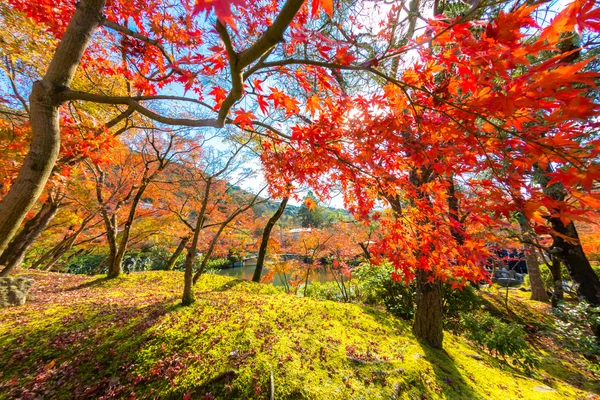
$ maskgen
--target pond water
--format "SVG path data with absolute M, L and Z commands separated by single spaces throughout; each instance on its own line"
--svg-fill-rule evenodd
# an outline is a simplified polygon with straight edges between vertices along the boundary
M 235 267 L 219 270 L 218 274 L 220 275 L 229 276 L 240 279 L 251 280 L 254 273 L 255 265 L 244 265 L 246 266 Z M 312 270 L 309 278 L 309 282 L 311 281 L 326 282 L 335 280 L 328 268 L 318 268 Z M 276 286 L 283 286 L 283 278 L 278 275 L 276 275 L 271 283 Z M 268 267 L 264 266 L 262 273 L 263 277 L 268 271 Z

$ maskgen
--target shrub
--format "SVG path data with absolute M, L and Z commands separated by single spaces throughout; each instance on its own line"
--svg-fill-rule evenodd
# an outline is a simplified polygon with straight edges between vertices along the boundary
M 512 365 L 523 368 L 527 373 L 531 373 L 538 365 L 538 360 L 529 349 L 526 340 L 526 334 L 522 327 L 515 323 L 506 323 L 486 312 L 481 312 L 476 314 L 464 313 L 460 313 L 460 320 L 464 330 L 465 336 L 482 348 L 486 349 L 491 355 L 502 358 L 505 362 L 507 357 L 512 358 Z
M 342 296 L 339 288 L 336 282 L 323 282 L 313 281 L 308 285 L 306 292 L 306 296 L 308 297 L 326 300 L 343 301 Z
M 220 258 L 216 259 L 209 259 L 206 266 L 207 270 L 219 270 L 227 268 L 229 268 L 231 265 L 230 261 L 226 258 Z M 200 261 L 198 264 L 200 264 L 201 260 Z
M 392 279 L 393 266 L 387 262 L 380 265 L 374 265 L 367 263 L 355 268 L 352 272 L 353 278 L 358 279 L 357 288 L 357 297 L 366 304 L 383 304 L 390 313 L 407 320 L 412 319 L 414 315 L 414 299 L 415 287 L 414 283 L 407 285 L 403 282 Z
M 460 313 L 470 312 L 479 308 L 481 304 L 481 300 L 477 293 L 475 288 L 469 283 L 461 289 L 452 289 L 451 284 L 443 284 L 443 299 L 444 315 L 447 317 L 458 317 Z
M 78 255 L 74 257 L 66 262 L 63 267 L 65 272 L 73 274 L 87 274 L 102 273 L 106 273 L 106 266 L 103 271 L 97 271 L 99 265 L 103 260 L 107 256 L 100 254 L 95 255 Z
M 549 334 L 555 338 L 566 348 L 582 355 L 589 360 L 592 361 L 591 368 L 596 373 L 600 372 L 600 345 L 593 333 L 592 327 L 600 325 L 600 307 L 591 307 L 586 301 L 582 301 L 574 306 L 564 302 L 560 302 L 553 312 L 558 318 L 555 322 L 555 327 Z

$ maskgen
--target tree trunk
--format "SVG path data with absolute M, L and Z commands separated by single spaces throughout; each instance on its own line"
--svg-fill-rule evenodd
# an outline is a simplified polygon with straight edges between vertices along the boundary
M 364 243 L 360 242 L 358 244 L 363 252 L 363 255 L 367 261 L 371 259 L 371 255 L 369 250 L 368 249 L 368 245 Z
M 225 228 L 232 219 L 228 219 L 228 220 L 222 223 L 209 245 L 209 247 L 203 257 L 201 265 L 196 273 L 193 277 L 193 283 L 194 285 L 203 273 L 213 252 L 219 238 Z
M 74 243 L 82 232 L 84 231 L 88 223 L 93 219 L 93 215 L 90 215 L 83 220 L 78 229 L 70 234 L 66 234 L 62 241 L 55 245 L 52 249 L 48 251 L 32 264 L 31 268 L 36 269 L 44 265 L 44 270 L 50 270 L 58 261 L 65 254 L 73 247 Z
M 186 236 L 186 237 L 182 238 L 177 248 L 168 261 L 165 270 L 169 271 L 173 270 L 174 267 L 179 257 L 185 248 L 185 247 L 189 241 L 190 237 Z
M 204 226 L 206 210 L 208 203 L 212 182 L 212 178 L 207 178 L 205 190 L 200 212 L 198 214 L 191 245 L 186 256 L 185 264 L 184 283 L 184 288 L 182 298 L 182 306 L 188 306 L 195 302 L 195 297 L 193 291 L 193 287 L 194 283 L 193 278 L 193 263 L 198 242 L 199 234 Z
M 105 209 L 102 210 L 103 219 L 105 223 L 107 241 L 109 246 L 109 255 L 107 259 L 108 270 L 107 274 L 107 278 L 111 279 L 116 277 L 120 275 L 121 269 L 121 263 L 116 263 L 115 261 L 117 257 L 118 250 L 117 237 L 117 228 L 116 217 L 114 214 L 112 217 L 108 215 L 108 211 Z
M 551 233 L 555 254 L 565 266 L 573 281 L 578 284 L 578 296 L 594 306 L 600 306 L 600 280 L 594 271 L 582 248 L 576 228 L 572 221 L 566 224 L 558 216 L 549 218 L 552 228 L 557 234 Z M 539 179 L 545 194 L 557 201 L 564 201 L 569 195 L 560 181 L 550 185 L 550 179 L 549 175 L 552 171 L 549 166 L 545 171 L 537 170 L 540 175 Z M 560 210 L 554 208 L 553 213 L 560 213 Z
M 203 222 L 203 218 L 198 218 L 194 232 L 191 245 L 187 253 L 185 262 L 184 283 L 184 288 L 182 298 L 182 305 L 186 306 L 190 305 L 195 302 L 195 297 L 193 291 L 193 263 L 198 242 L 199 232 L 201 231 Z
M 118 243 L 116 243 L 116 251 L 114 257 L 111 257 L 109 264 L 109 278 L 113 278 L 119 275 L 122 269 L 121 266 L 127 248 L 131 230 L 135 217 L 137 207 L 150 181 L 145 178 L 138 190 L 131 204 L 127 219 L 120 235 L 120 239 Z M 113 228 L 117 229 L 116 224 Z
M 192 284 L 195 284 L 202 274 L 206 266 L 220 236 L 225 228 L 239 215 L 253 206 L 258 198 L 258 194 L 256 194 L 252 201 L 244 207 L 239 208 L 229 216 L 226 220 L 222 222 L 218 230 L 212 240 L 199 268 L 199 269 L 193 277 L 193 281 Z
M 26 223 L 20 233 L 14 239 L 5 250 L 0 257 L 0 265 L 6 265 L 0 274 L 0 278 L 6 276 L 14 269 L 20 265 L 26 254 L 33 244 L 47 227 L 56 214 L 60 206 L 60 200 L 53 201 L 50 197 L 43 205 L 39 212 L 30 220 Z
M 268 221 L 263 232 L 255 269 L 252 281 L 256 282 L 260 282 L 261 277 L 267 250 L 268 243 L 272 229 L 283 213 L 287 205 L 288 199 L 289 201 L 289 196 L 285 196 L 282 200 L 278 208 L 271 218 Z
M 550 218 L 553 229 L 560 235 L 553 235 L 553 247 L 561 250 L 556 254 L 562 262 L 563 262 L 573 281 L 578 284 L 577 292 L 579 297 L 585 300 L 592 305 L 596 306 L 600 306 L 600 280 L 592 268 L 581 246 L 576 228 L 572 221 L 565 225 L 559 218 Z M 565 241 L 565 236 L 571 239 Z
M 541 276 L 540 266 L 534 250 L 531 245 L 524 245 L 525 250 L 526 254 L 526 259 L 527 271 L 529 275 L 531 287 L 531 300 L 538 301 L 547 302 L 549 298 Z
M 553 284 L 553 295 L 551 299 L 553 308 L 558 307 L 558 302 L 564 300 L 564 292 L 562 278 L 562 267 L 560 261 L 556 255 L 552 255 L 552 260 L 549 266 L 550 271 L 552 276 Z
M 419 269 L 416 276 L 416 312 L 412 331 L 417 338 L 421 339 L 434 348 L 441 348 L 443 341 L 443 322 L 442 299 L 442 284 L 439 280 L 431 283 L 427 283 L 427 273 Z
M 549 300 L 541 275 L 540 269 L 534 246 L 531 244 L 535 234 L 530 226 L 529 222 L 522 213 L 519 217 L 519 222 L 523 238 L 523 242 L 526 255 L 526 263 L 531 285 L 531 300 L 538 301 L 543 301 L 545 302 Z
M 0 203 L 0 251 L 4 250 L 17 231 L 27 213 L 33 206 L 42 192 L 55 164 L 60 148 L 59 103 L 56 98 L 58 93 L 65 87 L 69 86 L 94 30 L 98 27 L 103 17 L 102 12 L 106 0 L 83 0 L 78 5 L 43 79 L 34 83 L 30 97 L 30 122 L 32 130 L 32 138 L 29 151 L 16 179 L 8 193 Z

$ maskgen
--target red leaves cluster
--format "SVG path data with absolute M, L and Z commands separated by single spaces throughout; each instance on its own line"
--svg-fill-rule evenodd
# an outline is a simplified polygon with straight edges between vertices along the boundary
M 479 22 L 452 23 L 435 21 L 430 32 L 419 42 L 434 39 L 432 46 L 420 49 L 420 60 L 398 79 L 384 87 L 385 95 L 347 97 L 321 105 L 316 123 L 291 130 L 294 146 L 281 155 L 281 151 L 264 155 L 268 177 L 275 182 L 283 168 L 301 182 L 311 184 L 324 196 L 336 184 L 343 186 L 346 204 L 358 215 L 368 218 L 378 198 L 387 200 L 395 210 L 383 215 L 380 222 L 388 234 L 373 253 L 392 259 L 404 278 L 411 279 L 417 269 L 428 271 L 430 277 L 459 285 L 466 281 L 486 279 L 481 267 L 488 252 L 485 244 L 490 238 L 489 227 L 507 223 L 515 211 L 524 212 L 534 223 L 536 229 L 549 231 L 542 216 L 559 216 L 564 219 L 581 219 L 596 201 L 591 185 L 600 179 L 596 163 L 600 142 L 589 133 L 598 128 L 596 120 L 600 110 L 589 94 L 600 74 L 582 71 L 588 61 L 568 63 L 558 48 L 559 41 L 570 39 L 556 34 L 582 27 L 597 29 L 598 12 L 591 1 L 577 1 L 559 13 L 537 38 L 531 39 L 525 28 L 537 26 L 532 16 L 536 6 L 522 7 L 509 13 L 501 12 L 497 20 L 486 24 L 482 33 Z M 548 195 L 536 180 L 534 174 L 543 175 L 563 185 L 569 195 L 563 200 Z M 453 178 L 463 194 L 458 198 L 459 216 L 449 213 L 449 178 Z

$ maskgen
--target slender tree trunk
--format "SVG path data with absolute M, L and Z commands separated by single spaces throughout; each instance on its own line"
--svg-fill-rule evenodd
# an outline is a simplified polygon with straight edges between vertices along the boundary
M 199 234 L 202 228 L 203 218 L 198 218 L 194 232 L 191 245 L 188 249 L 185 262 L 184 283 L 184 289 L 182 297 L 182 305 L 186 306 L 190 305 L 195 302 L 195 297 L 193 291 L 193 264 L 197 247 L 198 242 Z
M 201 265 L 199 269 L 193 277 L 193 284 L 195 284 L 200 277 L 204 271 L 211 255 L 215 247 L 220 236 L 226 227 L 239 215 L 253 206 L 258 198 L 258 193 L 250 203 L 243 207 L 239 208 L 229 216 L 226 220 L 222 222 L 217 232 L 213 238 L 205 255 L 202 261 Z
M 182 238 L 177 248 L 168 261 L 165 270 L 169 271 L 173 270 L 174 267 L 179 257 L 185 248 L 185 247 L 189 241 L 190 237 L 188 236 L 184 236 L 186 237 Z
M 213 252 L 216 245 L 223 231 L 229 223 L 234 218 L 230 218 L 222 223 L 217 232 L 211 241 L 207 250 L 202 260 L 202 262 L 197 272 L 193 277 L 193 283 L 194 285 L 203 273 Z
M 80 235 L 85 229 L 88 223 L 92 220 L 93 216 L 90 216 L 84 220 L 76 232 L 69 236 L 69 237 L 63 244 L 52 256 L 43 269 L 48 271 L 51 270 L 62 257 L 65 254 L 71 250 L 76 241 Z
M 21 231 L 9 245 L 0 257 L 0 265 L 5 265 L 5 268 L 0 272 L 0 276 L 6 276 L 14 269 L 20 265 L 26 254 L 31 247 L 47 227 L 56 214 L 60 206 L 60 200 L 54 200 L 50 198 L 44 204 L 40 210 L 31 220 L 26 223 Z
M 88 223 L 93 219 L 93 215 L 90 215 L 84 219 L 76 231 L 64 237 L 63 240 L 58 243 L 50 250 L 45 253 L 37 260 L 32 264 L 31 268 L 36 269 L 44 265 L 43 270 L 50 270 L 62 256 L 68 252 L 73 247 L 74 243 L 87 226 Z
M 182 298 L 182 306 L 188 306 L 195 302 L 195 297 L 193 291 L 193 287 L 194 283 L 193 278 L 193 264 L 198 243 L 199 235 L 204 225 L 205 220 L 205 216 L 209 198 L 212 182 L 212 178 L 207 178 L 204 196 L 199 214 L 198 215 L 190 247 L 186 256 L 184 278 L 184 288 Z
M 268 221 L 263 232 L 255 269 L 252 281 L 256 282 L 260 282 L 261 277 L 265 259 L 267 251 L 268 243 L 272 229 L 283 213 L 287 205 L 288 199 L 289 201 L 289 196 L 285 196 L 282 200 L 278 208 Z
M 531 300 L 545 302 L 549 300 L 541 275 L 538 259 L 536 255 L 535 249 L 532 243 L 535 235 L 526 217 L 522 213 L 519 217 L 519 222 L 523 239 L 523 243 L 526 255 L 527 272 L 528 272 L 531 285 Z
M 364 243 L 360 242 L 358 244 L 363 252 L 363 255 L 367 261 L 371 259 L 371 255 L 369 250 L 368 249 L 368 245 Z
M 549 269 L 551 273 L 553 282 L 553 295 L 551 299 L 552 301 L 552 307 L 554 308 L 558 306 L 558 302 L 564 300 L 564 292 L 562 278 L 562 267 L 560 259 L 556 255 L 552 255 L 552 260 L 549 264 Z
M 107 260 L 108 272 L 106 277 L 110 279 L 115 278 L 120 275 L 121 269 L 121 264 L 116 264 L 115 261 L 118 251 L 117 233 L 116 228 L 117 230 L 116 215 L 110 216 L 107 210 L 103 209 L 102 212 L 104 223 L 105 221 L 106 236 L 109 247 L 109 254 Z M 116 267 L 118 269 L 113 269 Z
M 78 5 L 43 79 L 34 83 L 30 97 L 30 120 L 32 131 L 32 138 L 29 152 L 26 157 L 17 177 L 10 190 L 0 203 L 0 251 L 4 250 L 17 231 L 27 213 L 33 206 L 42 192 L 54 166 L 60 148 L 59 103 L 56 96 L 63 88 L 69 86 L 94 30 L 98 27 L 103 18 L 102 11 L 105 5 L 105 0 L 82 0 Z
M 129 212 L 123 228 L 120 234 L 120 239 L 118 243 L 116 243 L 116 249 L 115 256 L 110 258 L 109 269 L 109 277 L 112 278 L 118 276 L 121 271 L 121 264 L 128 246 L 131 229 L 135 218 L 137 207 L 150 181 L 145 177 L 143 181 L 138 189 L 130 206 Z
M 419 270 L 416 275 L 416 310 L 412 331 L 417 338 L 421 339 L 434 348 L 441 348 L 443 341 L 443 321 L 442 298 L 442 283 L 438 281 L 427 283 L 427 272 Z

